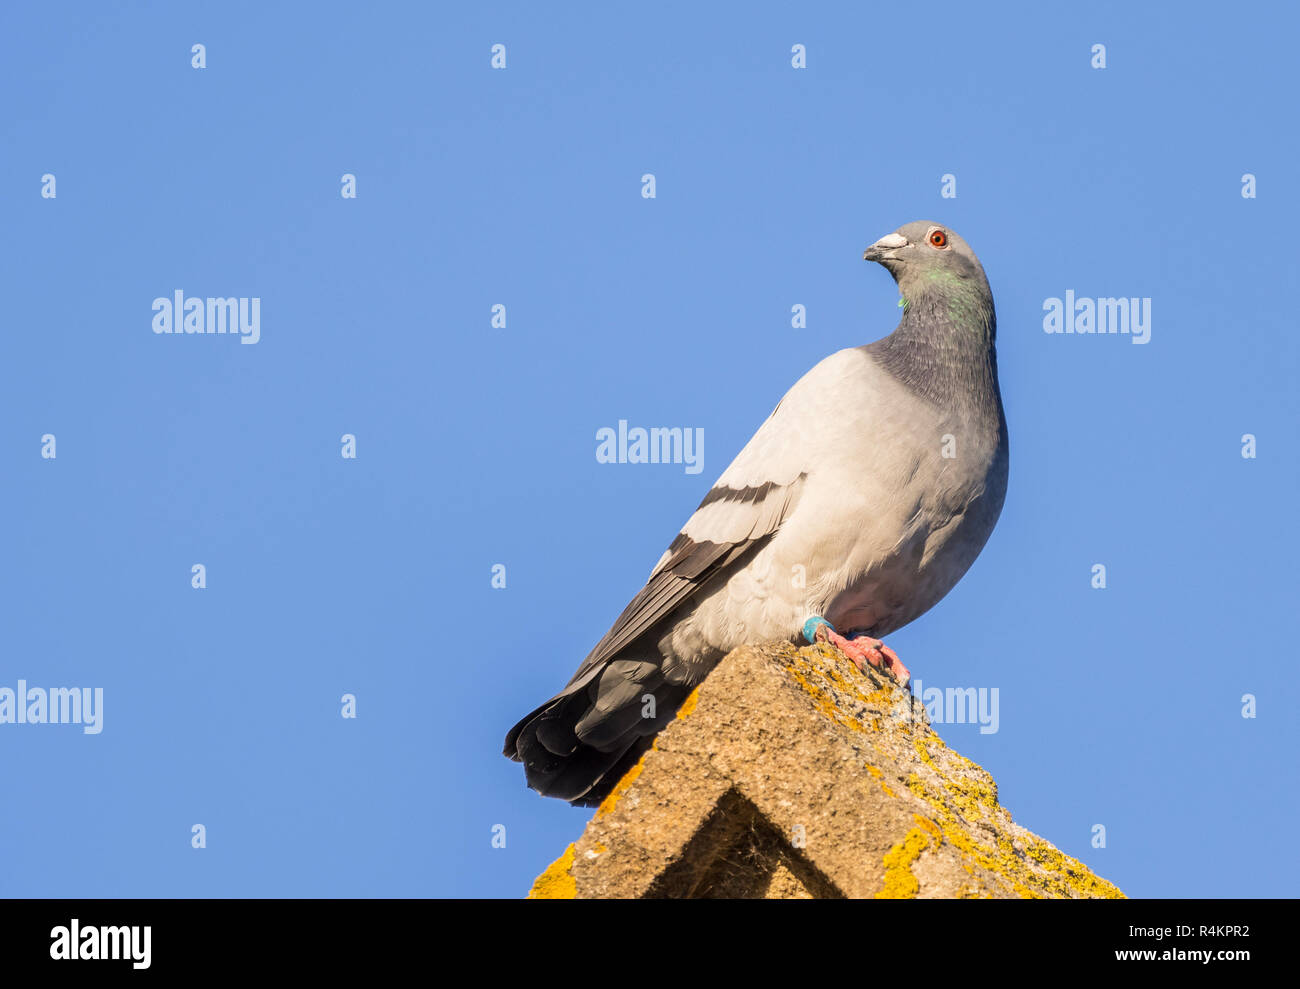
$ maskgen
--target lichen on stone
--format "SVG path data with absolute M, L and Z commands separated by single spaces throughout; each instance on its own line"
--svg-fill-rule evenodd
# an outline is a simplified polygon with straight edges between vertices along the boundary
M 874 895 L 879 899 L 914 899 L 920 889 L 920 884 L 911 867 L 932 844 L 941 838 L 940 829 L 931 821 L 919 815 L 914 815 L 917 825 L 908 832 L 904 839 L 890 849 L 884 857 L 885 874 L 883 888 Z
M 572 899 L 577 897 L 577 884 L 570 871 L 575 859 L 575 844 L 570 843 L 563 855 L 550 865 L 535 881 L 526 898 L 531 899 Z
M 678 709 L 676 716 L 597 808 L 582 838 L 536 880 L 530 898 L 628 896 L 923 897 L 1123 897 L 1117 888 L 1014 821 L 999 801 L 996 783 L 985 770 L 945 745 L 913 698 L 881 670 L 859 670 L 832 646 L 800 647 L 782 643 L 742 648 L 727 656 Z

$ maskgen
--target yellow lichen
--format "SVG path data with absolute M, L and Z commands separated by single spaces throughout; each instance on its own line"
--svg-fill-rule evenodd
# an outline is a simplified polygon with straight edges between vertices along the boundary
M 594 819 L 600 819 L 607 815 L 613 810 L 619 799 L 623 796 L 643 770 L 645 762 L 652 748 L 642 755 L 638 761 L 623 777 L 597 808 Z
M 826 667 L 816 667 L 795 652 L 788 656 L 785 668 L 793 680 L 813 698 L 819 711 L 836 723 L 860 733 L 881 730 L 880 718 L 870 718 L 870 725 L 857 717 L 843 711 L 828 687 L 837 690 L 870 707 L 887 707 L 893 702 L 888 689 L 876 689 L 869 694 L 864 692 L 833 665 Z M 838 652 L 832 657 L 823 652 L 823 658 L 838 658 Z M 814 679 L 821 680 L 825 686 L 814 683 Z
M 570 873 L 575 857 L 575 844 L 570 844 L 563 855 L 550 865 L 535 881 L 527 897 L 541 899 L 572 899 L 577 897 L 576 881 Z
M 953 846 L 970 862 L 1002 877 L 1016 895 L 1025 898 L 1082 896 L 1089 897 L 1123 898 L 1122 892 L 1075 860 L 1064 855 L 1041 840 L 1028 841 L 1023 853 L 1006 834 L 997 836 L 992 845 L 974 838 L 969 824 L 992 818 L 1000 828 L 1010 823 L 1009 815 L 996 813 L 1000 808 L 986 775 L 977 765 L 961 756 L 961 764 L 971 770 L 971 777 L 949 777 L 930 755 L 927 739 L 917 738 L 915 747 L 923 762 L 938 775 L 943 788 L 941 792 L 928 785 L 915 772 L 908 777 L 908 789 L 932 807 L 942 831 L 942 840 Z M 946 748 L 936 736 L 929 736 L 929 740 Z
M 962 854 L 964 867 L 974 877 L 976 867 L 1001 875 L 1015 894 L 1023 897 L 1124 896 L 1118 889 L 1045 842 L 1030 838 L 1011 840 L 1004 832 L 990 842 L 983 829 L 972 827 L 986 822 L 1002 833 L 1012 824 L 1009 814 L 999 805 L 996 784 L 978 765 L 948 748 L 942 739 L 924 727 L 914 733 L 907 722 L 897 722 L 897 728 L 912 737 L 914 749 L 932 783 L 913 772 L 906 787 L 933 809 L 933 836 L 925 841 L 947 842 Z M 844 667 L 839 652 L 824 644 L 817 651 L 829 664 L 814 664 L 794 650 L 783 659 L 788 676 L 813 698 L 818 710 L 834 722 L 859 733 L 881 730 L 880 718 L 865 719 L 845 712 L 840 705 L 844 697 L 878 710 L 891 708 L 895 700 L 889 684 L 883 684 L 868 672 L 856 677 Z M 913 829 L 886 857 L 887 884 L 880 896 L 906 895 L 912 884 L 910 865 L 923 849 L 917 829 Z M 887 794 L 895 797 L 878 768 L 866 767 Z M 875 750 L 888 759 L 887 752 L 873 740 Z M 864 680 L 873 689 L 863 690 Z
M 692 713 L 698 703 L 699 697 L 699 687 L 696 687 L 680 706 L 675 717 L 679 719 L 684 719 Z
M 875 894 L 875 898 L 902 899 L 914 899 L 920 888 L 919 882 L 912 872 L 912 866 L 939 835 L 939 828 L 931 821 L 919 815 L 913 815 L 918 825 L 909 831 L 902 841 L 895 845 L 884 857 L 885 874 L 882 889 Z
M 890 797 L 896 797 L 896 793 L 892 789 L 884 780 L 884 772 L 877 767 L 867 764 L 865 767 L 869 774 L 876 779 L 883 791 Z
M 813 684 L 801 673 L 792 669 L 791 676 L 816 702 L 819 711 L 835 722 L 858 732 L 864 732 L 868 729 L 856 718 L 842 713 L 829 694 Z

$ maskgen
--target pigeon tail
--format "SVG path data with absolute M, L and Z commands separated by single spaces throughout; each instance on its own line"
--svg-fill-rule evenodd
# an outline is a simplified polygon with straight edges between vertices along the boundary
M 521 719 L 506 736 L 502 754 L 524 764 L 527 785 L 542 795 L 563 799 L 577 806 L 598 805 L 652 742 L 655 734 L 672 718 L 693 687 L 668 683 L 659 675 L 658 665 L 621 658 L 606 664 L 597 676 L 554 697 Z

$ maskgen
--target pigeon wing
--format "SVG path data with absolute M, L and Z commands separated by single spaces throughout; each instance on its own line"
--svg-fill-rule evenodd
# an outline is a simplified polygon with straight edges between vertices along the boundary
M 577 712 L 567 713 L 573 703 L 599 705 L 601 697 L 584 697 L 585 689 L 594 684 L 609 665 L 698 592 L 735 572 L 772 537 L 794 512 L 807 475 L 799 455 L 804 437 L 782 402 L 710 490 L 654 568 L 649 579 L 580 666 L 564 689 L 523 719 L 507 735 L 503 753 L 517 760 L 525 757 L 522 749 L 536 746 L 536 737 L 520 737 L 531 723 L 547 749 L 553 745 L 563 753 L 576 742 L 569 727 Z

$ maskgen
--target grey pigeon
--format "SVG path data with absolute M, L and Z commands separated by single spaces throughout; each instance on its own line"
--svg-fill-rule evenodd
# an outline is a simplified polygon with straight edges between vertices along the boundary
M 563 690 L 517 723 L 505 739 L 504 754 L 524 763 L 529 787 L 581 806 L 599 803 L 724 655 L 741 644 L 775 640 L 830 641 L 861 668 L 867 662 L 907 683 L 909 674 L 894 652 L 878 640 L 929 610 L 955 585 L 981 551 L 1002 509 L 1008 475 L 1008 439 L 996 368 L 994 302 L 981 264 L 963 239 L 937 222 L 913 222 L 878 240 L 863 255 L 892 274 L 902 297 L 902 318 L 891 335 L 868 345 L 839 351 L 818 363 L 792 387 L 689 518 L 638 593 Z

